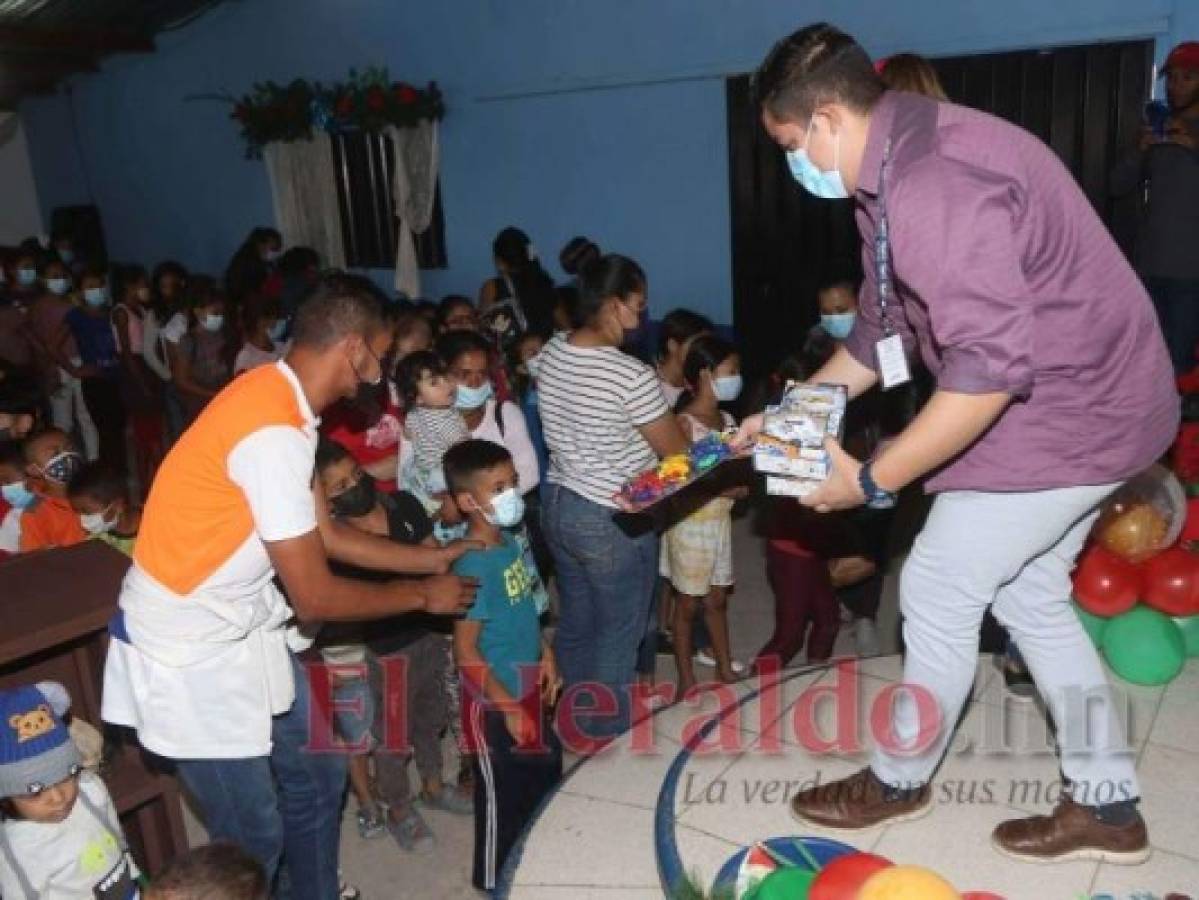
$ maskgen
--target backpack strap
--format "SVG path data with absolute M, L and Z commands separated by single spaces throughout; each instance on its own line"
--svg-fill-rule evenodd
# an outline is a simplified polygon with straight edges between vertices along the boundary
M 503 414 L 503 404 L 498 399 L 494 401 L 494 408 L 493 412 L 495 421 L 502 439 L 505 437 L 505 426 Z
M 3 857 L 5 862 L 13 872 L 27 900 L 37 900 L 38 895 L 30 882 L 26 873 L 18 863 L 7 836 L 2 826 L 0 826 L 0 853 Z
M 99 823 L 104 828 L 109 832 L 122 852 L 128 852 L 128 846 L 119 823 L 111 820 L 106 811 L 96 805 L 81 786 L 78 795 L 78 801 Z

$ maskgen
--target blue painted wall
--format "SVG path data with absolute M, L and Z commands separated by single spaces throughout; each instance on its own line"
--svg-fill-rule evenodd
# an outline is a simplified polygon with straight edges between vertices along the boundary
M 159 37 L 156 55 L 113 58 L 99 74 L 76 78 L 71 95 L 34 99 L 22 104 L 43 209 L 91 200 L 100 206 L 113 255 L 150 262 L 173 256 L 198 269 L 219 271 L 249 228 L 273 220 L 268 183 L 262 163 L 246 160 L 227 106 L 185 100 L 189 95 L 244 91 L 255 79 L 340 78 L 352 66 L 387 65 L 394 76 L 415 82 L 440 81 L 450 109 L 442 131 L 444 196 L 450 268 L 426 278 L 427 293 L 472 292 L 491 271 L 490 239 L 499 228 L 514 223 L 529 231 L 555 275 L 557 249 L 576 232 L 640 259 L 651 277 L 651 306 L 656 314 L 684 304 L 726 323 L 732 318 L 724 76 L 753 69 L 773 40 L 809 20 L 828 19 L 851 31 L 877 56 L 907 49 L 934 55 L 1152 36 L 1163 54 L 1174 41 L 1199 36 L 1199 3 L 1194 0 L 756 0 L 565 0 L 233 0 L 185 29 Z

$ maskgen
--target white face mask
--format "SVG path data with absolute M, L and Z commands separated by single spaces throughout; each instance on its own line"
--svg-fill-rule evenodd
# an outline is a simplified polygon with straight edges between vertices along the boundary
M 115 527 L 117 520 L 115 516 L 111 519 L 106 518 L 106 514 L 107 510 L 97 513 L 81 514 L 79 517 L 82 528 L 88 533 L 92 535 L 97 535 L 109 532 Z

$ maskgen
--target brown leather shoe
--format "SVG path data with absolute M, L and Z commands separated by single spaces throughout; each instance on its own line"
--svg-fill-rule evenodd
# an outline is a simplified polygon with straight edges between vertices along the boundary
M 800 821 L 826 828 L 849 831 L 864 830 L 881 824 L 905 821 L 920 818 L 932 810 L 931 793 L 928 785 L 913 790 L 901 790 L 889 787 L 879 780 L 870 768 L 866 768 L 842 780 L 828 783 L 797 794 L 791 803 L 792 815 Z
M 1128 865 L 1141 864 L 1149 858 L 1151 851 L 1144 821 L 1138 813 L 1134 821 L 1121 827 L 1101 822 L 1092 810 L 1075 803 L 1065 796 L 1049 816 L 1037 816 L 1006 821 L 997 826 L 992 837 L 993 844 L 1002 854 L 1024 861 L 1049 863 L 1083 859 Z

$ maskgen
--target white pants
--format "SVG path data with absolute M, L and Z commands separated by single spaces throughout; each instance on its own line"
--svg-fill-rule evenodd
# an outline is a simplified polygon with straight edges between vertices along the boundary
M 85 458 L 90 461 L 98 459 L 99 447 L 98 435 L 83 398 L 81 381 L 60 368 L 59 370 L 60 382 L 59 387 L 49 395 L 51 419 L 53 426 L 69 435 L 75 432 L 77 426 Z
M 1016 643 L 1056 724 L 1062 771 L 1076 800 L 1087 805 L 1139 797 L 1132 752 L 1097 652 L 1070 604 L 1072 568 L 1103 501 L 1118 485 L 1076 487 L 1024 493 L 946 492 L 938 497 L 903 569 L 899 591 L 906 646 L 904 681 L 929 691 L 940 710 L 940 729 L 935 738 L 920 740 L 921 715 L 918 702 L 900 692 L 892 712 L 893 752 L 877 748 L 871 766 L 881 781 L 900 787 L 929 782 L 943 755 L 975 677 L 981 620 L 988 605 Z M 905 754 L 897 748 L 926 746 L 919 754 Z

